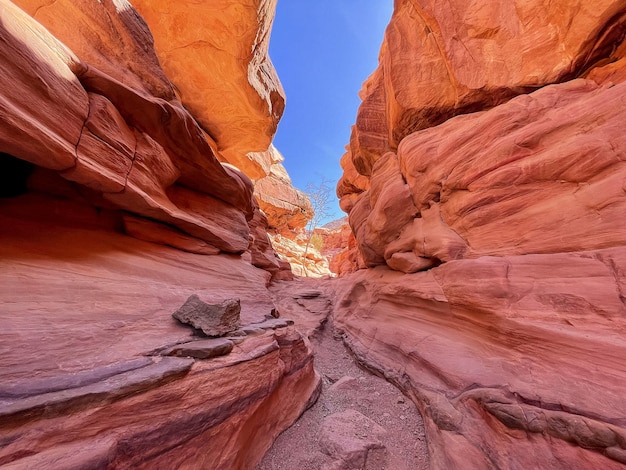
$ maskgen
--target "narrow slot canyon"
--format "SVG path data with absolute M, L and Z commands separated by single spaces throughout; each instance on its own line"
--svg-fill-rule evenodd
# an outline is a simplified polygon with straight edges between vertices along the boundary
M 402 0 L 358 5 L 350 2 L 306 6 L 285 0 L 198 0 L 165 3 L 151 0 L 0 0 L 0 469 L 84 470 L 89 469 L 323 470 L 626 469 L 626 92 L 626 5 L 623 0 L 526 0 L 489 2 Z

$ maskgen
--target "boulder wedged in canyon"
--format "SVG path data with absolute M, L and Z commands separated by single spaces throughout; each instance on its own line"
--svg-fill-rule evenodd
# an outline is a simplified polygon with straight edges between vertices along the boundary
M 626 464 L 625 369 L 621 361 L 626 343 L 626 256 L 625 219 L 626 144 L 621 127 L 625 117 L 626 88 L 623 2 L 605 1 L 586 6 L 576 0 L 556 3 L 531 0 L 515 4 L 441 3 L 398 1 L 380 52 L 380 66 L 365 83 L 350 145 L 341 163 L 345 173 L 336 188 L 354 235 L 354 248 L 341 256 L 357 271 L 338 280 L 335 321 L 360 361 L 396 383 L 417 405 L 425 419 L 432 468 L 623 468 Z

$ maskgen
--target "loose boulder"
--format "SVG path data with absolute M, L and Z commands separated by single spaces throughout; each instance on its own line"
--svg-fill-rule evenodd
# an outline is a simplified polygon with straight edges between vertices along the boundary
M 208 336 L 216 337 L 225 335 L 239 328 L 241 307 L 239 299 L 228 299 L 219 304 L 208 304 L 202 301 L 197 295 L 193 294 L 188 299 L 172 316 L 179 321 L 201 331 Z
M 323 452 L 337 460 L 329 468 L 334 470 L 338 469 L 349 470 L 365 468 L 370 452 L 386 453 L 382 440 L 386 433 L 385 429 L 356 410 L 347 410 L 327 416 L 322 423 L 320 434 L 320 444 Z

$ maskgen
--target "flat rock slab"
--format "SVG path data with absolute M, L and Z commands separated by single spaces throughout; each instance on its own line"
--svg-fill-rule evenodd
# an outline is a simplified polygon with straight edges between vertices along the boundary
M 92 384 L 106 379 L 110 377 L 154 364 L 151 358 L 136 358 L 121 362 L 76 372 L 54 377 L 38 378 L 4 381 L 0 386 L 0 400 L 22 398 L 35 395 L 39 395 L 73 388 L 77 388 Z
M 25 421 L 44 418 L 70 412 L 82 406 L 92 406 L 97 403 L 104 402 L 111 402 L 122 397 L 145 391 L 185 375 L 194 363 L 193 359 L 185 358 L 163 357 L 157 362 L 153 362 L 149 365 L 112 376 L 98 382 L 79 387 L 31 396 L 24 398 L 0 400 L 0 420 L 19 419 Z
M 364 468 L 371 450 L 385 450 L 382 440 L 388 432 L 375 422 L 357 411 L 351 409 L 333 414 L 325 418 L 321 425 L 320 438 L 320 445 L 323 452 L 341 462 L 335 462 L 331 468 L 354 469 Z
M 225 335 L 239 328 L 241 307 L 239 299 L 228 299 L 219 304 L 208 304 L 202 301 L 197 295 L 193 294 L 188 299 L 172 316 L 182 323 L 191 325 L 192 327 L 200 330 L 208 336 L 217 337 Z
M 226 355 L 232 351 L 234 344 L 232 341 L 222 338 L 202 340 L 176 345 L 163 352 L 162 355 L 166 356 L 189 357 L 200 359 L 206 359 Z
M 294 294 L 294 298 L 308 299 L 312 299 L 320 297 L 323 293 L 319 290 L 313 289 L 305 289 L 307 290 L 302 290 L 297 292 Z
M 333 392 L 358 389 L 359 385 L 357 379 L 354 377 L 348 376 L 344 376 L 334 382 L 329 388 L 329 392 Z
M 240 333 L 244 335 L 253 336 L 257 335 L 262 334 L 267 330 L 273 329 L 284 328 L 293 325 L 294 321 L 289 319 L 277 318 L 269 318 L 264 321 L 258 323 L 254 323 L 244 326 L 235 333 Z

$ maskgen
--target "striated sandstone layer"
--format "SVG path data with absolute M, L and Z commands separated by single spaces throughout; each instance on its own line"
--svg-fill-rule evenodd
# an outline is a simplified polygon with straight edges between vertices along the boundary
M 312 205 L 307 195 L 294 187 L 288 174 L 282 163 L 285 157 L 272 145 L 267 152 L 254 154 L 257 161 L 265 161 L 266 175 L 254 180 L 254 194 L 259 204 L 260 209 L 264 212 L 268 219 L 269 229 L 272 233 L 279 233 L 293 239 L 297 234 L 303 230 L 313 215 Z
M 625 370 L 622 363 L 626 336 L 626 218 L 626 143 L 621 126 L 626 118 L 625 3 L 611 0 L 597 2 L 528 0 L 514 3 L 405 1 L 397 2 L 381 51 L 379 69 L 364 83 L 360 107 L 348 151 L 341 162 L 345 174 L 336 189 L 355 237 L 355 248 L 347 257 L 359 271 L 339 280 L 336 320 L 359 359 L 399 385 L 416 403 L 426 419 L 432 468 L 623 468 L 626 463 Z
M 277 0 L 243 0 L 239 1 L 213 0 L 167 2 L 148 0 L 134 0 L 133 5 L 145 20 L 154 36 L 155 50 L 166 74 L 176 86 L 181 100 L 213 138 L 225 159 L 243 170 L 253 180 L 268 174 L 262 163 L 248 153 L 263 152 L 269 148 L 285 105 L 284 92 L 268 54 L 270 34 Z
M 403 274 L 384 267 L 359 271 L 339 281 L 334 322 L 359 360 L 388 378 L 414 400 L 424 417 L 432 469 L 470 469 L 545 468 L 563 469 L 622 468 L 626 465 L 626 410 L 623 398 L 626 391 L 626 369 L 622 359 L 626 351 L 623 291 L 626 281 L 626 250 L 622 247 L 593 252 L 482 258 L 475 260 L 453 261 L 426 272 Z
M 0 299 L 0 331 L 2 383 L 0 389 L 0 464 L 4 468 L 183 468 L 252 469 L 279 433 L 303 412 L 311 396 L 315 396 L 319 380 L 313 368 L 313 355 L 307 340 L 285 323 L 262 328 L 275 306 L 265 286 L 270 274 L 235 256 L 204 256 L 134 239 L 115 231 L 119 216 L 115 211 L 97 210 L 75 202 L 34 194 L 0 201 Z M 243 332 L 229 338 L 234 345 L 217 353 L 193 354 L 197 360 L 186 357 L 163 357 L 174 346 L 204 343 L 171 317 L 192 293 L 212 304 L 228 298 L 241 298 Z
M 319 380 L 313 368 L 310 344 L 284 320 L 267 321 L 276 311 L 267 287 L 271 279 L 290 278 L 289 266 L 274 255 L 267 233 L 268 222 L 254 198 L 252 179 L 227 162 L 214 135 L 181 100 L 160 65 L 149 28 L 127 0 L 78 1 L 0 0 L 0 254 L 0 465 L 4 468 L 253 468 L 278 434 L 296 419 L 316 395 Z M 202 341 L 170 316 L 193 294 L 209 304 L 237 297 L 241 302 L 241 329 L 221 344 Z M 256 106 L 256 119 L 266 112 L 261 148 L 241 137 L 241 147 L 251 151 L 267 149 L 283 98 L 271 109 Z M 247 35 L 267 36 L 271 22 L 249 14 L 238 26 Z M 259 38 L 258 80 L 271 70 Z M 231 4 L 235 12 L 251 9 L 244 1 Z M 233 87 L 233 94 L 248 95 L 249 89 Z M 236 42 L 241 38 L 236 34 L 223 40 Z M 269 16 L 274 4 L 264 3 Z M 250 124 L 252 135 L 260 129 Z
M 175 96 L 174 88 L 161 69 L 153 47 L 153 40 L 146 24 L 127 2 L 71 2 L 63 0 L 49 4 L 41 1 L 17 1 L 33 18 L 27 16 L 8 1 L 2 3 L 4 47 L 3 82 L 20 88 L 2 96 L 2 112 L 8 120 L 0 138 L 4 152 L 43 168 L 57 171 L 65 179 L 77 184 L 78 190 L 95 205 L 110 205 L 166 226 L 156 240 L 181 248 L 181 238 L 187 238 L 185 249 L 200 247 L 201 253 L 216 252 L 240 253 L 260 248 L 253 243 L 264 241 L 251 235 L 251 221 L 258 209 L 252 195 L 252 181 L 240 171 L 223 163 L 215 142 L 199 125 L 194 117 Z M 144 239 L 150 236 L 145 224 L 134 223 L 128 232 Z M 270 258 L 275 254 L 266 248 L 263 253 Z M 276 259 L 273 268 L 276 273 L 279 269 Z
M 156 2 L 149 0 L 139 0 L 132 3 L 147 23 L 154 38 L 154 47 L 161 65 L 175 87 L 178 97 L 214 141 L 218 151 L 217 158 L 235 166 L 253 181 L 255 198 L 268 220 L 270 230 L 293 238 L 312 216 L 310 203 L 306 195 L 292 186 L 291 180 L 282 164 L 284 158 L 271 143 L 285 105 L 284 91 L 268 54 L 269 40 L 277 0 L 213 1 Z

